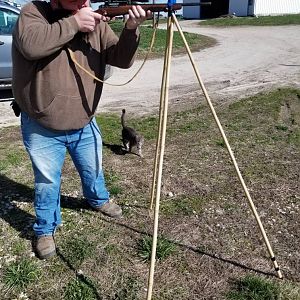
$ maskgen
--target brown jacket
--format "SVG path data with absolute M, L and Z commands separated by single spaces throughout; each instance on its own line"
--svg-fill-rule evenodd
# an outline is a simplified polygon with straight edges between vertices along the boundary
M 42 125 L 50 129 L 61 130 L 79 129 L 85 126 L 92 118 L 99 102 L 102 90 L 103 84 L 95 80 L 73 64 L 66 49 L 68 47 L 74 51 L 76 59 L 81 65 L 93 74 L 101 79 L 103 78 L 106 64 L 126 69 L 132 65 L 139 40 L 139 34 L 137 30 L 124 29 L 119 39 L 113 32 L 107 23 L 101 21 L 96 27 L 95 31 L 89 34 L 78 32 L 78 26 L 74 16 L 69 16 L 67 11 L 53 11 L 49 3 L 42 1 L 34 1 L 23 7 L 13 34 L 12 56 L 13 60 L 13 90 L 14 96 L 22 111 L 26 112 L 30 117 L 36 120 Z

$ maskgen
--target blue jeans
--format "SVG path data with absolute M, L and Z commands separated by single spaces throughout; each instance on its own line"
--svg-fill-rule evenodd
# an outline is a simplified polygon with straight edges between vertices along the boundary
M 37 236 L 54 234 L 56 227 L 61 224 L 60 193 L 62 167 L 65 159 L 67 149 L 79 174 L 81 179 L 83 194 L 92 207 L 99 207 L 109 200 L 109 194 L 106 188 L 102 167 L 102 142 L 101 133 L 97 125 L 95 118 L 87 125 L 83 128 L 78 130 L 62 131 L 53 131 L 45 128 L 22 112 L 21 117 L 21 126 L 24 144 L 32 163 L 35 180 L 35 192 L 34 205 L 36 216 L 36 220 L 33 228 Z

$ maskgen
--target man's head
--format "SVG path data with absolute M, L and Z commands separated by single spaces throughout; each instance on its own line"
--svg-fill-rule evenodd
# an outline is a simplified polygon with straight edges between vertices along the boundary
M 89 4 L 89 0 L 50 0 L 51 5 L 53 9 L 63 9 L 71 11 L 76 11 L 84 7 L 90 6 Z

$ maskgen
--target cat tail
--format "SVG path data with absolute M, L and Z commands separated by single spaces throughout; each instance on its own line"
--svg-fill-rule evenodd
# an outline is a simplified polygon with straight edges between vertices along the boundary
M 122 127 L 125 127 L 125 111 L 126 113 L 125 109 L 122 109 L 121 122 Z

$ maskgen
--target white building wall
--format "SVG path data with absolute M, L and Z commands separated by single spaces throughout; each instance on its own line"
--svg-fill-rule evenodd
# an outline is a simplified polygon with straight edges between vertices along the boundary
M 234 14 L 237 16 L 247 16 L 248 14 L 248 0 L 230 0 L 229 5 L 229 14 Z
M 291 14 L 299 14 L 300 12 L 300 0 L 254 0 L 254 15 L 272 15 Z
M 290 14 L 300 14 L 300 0 L 251 0 L 253 1 L 245 0 L 229 0 L 229 9 L 228 13 L 231 14 L 235 13 L 237 17 L 238 16 L 256 15 L 260 16 Z M 183 7 L 183 17 L 190 19 L 200 19 L 200 11 L 201 7 L 194 6 L 196 7 Z M 200 0 L 183 0 L 183 3 L 195 2 L 199 4 Z

